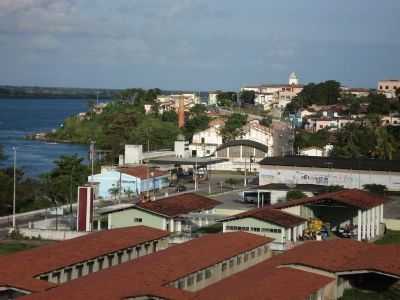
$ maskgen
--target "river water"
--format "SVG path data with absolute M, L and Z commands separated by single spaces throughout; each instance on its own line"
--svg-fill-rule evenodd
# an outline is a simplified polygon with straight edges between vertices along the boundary
M 24 139 L 25 135 L 37 132 L 50 131 L 58 127 L 66 117 L 82 112 L 87 111 L 87 99 L 20 99 L 0 98 L 0 143 L 3 147 L 6 156 L 6 160 L 0 163 L 2 167 L 8 166 L 12 166 L 13 160 L 13 146 L 17 147 L 17 167 L 23 169 L 26 175 L 36 177 L 43 173 L 51 170 L 54 166 L 54 161 L 62 155 L 70 155 L 77 154 L 81 157 L 87 159 L 88 153 L 88 147 L 84 145 L 62 144 L 50 143 L 38 141 L 33 141 Z

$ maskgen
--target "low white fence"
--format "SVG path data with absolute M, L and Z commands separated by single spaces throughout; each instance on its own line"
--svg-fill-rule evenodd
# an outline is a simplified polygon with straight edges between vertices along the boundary
M 89 232 L 66 231 L 64 230 L 57 230 L 35 229 L 25 228 L 21 228 L 18 230 L 21 235 L 27 238 L 40 238 L 46 240 L 55 240 L 57 241 L 66 240 L 82 236 L 89 234 Z

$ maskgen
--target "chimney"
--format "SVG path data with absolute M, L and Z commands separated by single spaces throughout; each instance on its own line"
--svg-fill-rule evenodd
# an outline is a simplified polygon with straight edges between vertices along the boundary
M 183 128 L 185 125 L 185 112 L 184 101 L 184 97 L 182 94 L 179 99 L 178 117 L 178 126 L 179 128 Z

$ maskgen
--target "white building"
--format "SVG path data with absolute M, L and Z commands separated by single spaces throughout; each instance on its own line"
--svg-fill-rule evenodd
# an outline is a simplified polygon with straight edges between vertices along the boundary
M 223 224 L 223 232 L 245 231 L 251 233 L 264 236 L 269 237 L 274 239 L 271 245 L 272 250 L 282 251 L 292 248 L 297 241 L 299 236 L 303 236 L 303 232 L 307 227 L 307 220 L 301 217 L 275 209 L 271 209 L 270 207 L 265 207 L 252 210 L 220 220 Z
M 385 95 L 388 98 L 395 98 L 396 96 L 396 90 L 400 89 L 400 80 L 382 80 L 378 82 L 378 89 L 377 87 L 378 93 Z
M 208 105 L 217 105 L 218 101 L 218 94 L 221 92 L 217 91 L 211 91 L 213 92 L 209 92 L 208 99 Z
M 324 157 L 328 157 L 329 153 L 333 148 L 333 146 L 329 144 L 322 147 L 316 147 L 316 146 L 304 148 L 300 150 L 300 155 L 305 156 Z
M 333 185 L 343 186 L 345 188 L 362 188 L 367 184 L 378 184 L 386 186 L 388 190 L 396 191 L 400 191 L 400 161 L 371 159 L 339 159 L 319 157 L 293 156 L 288 156 L 284 157 L 267 157 L 260 162 L 259 184 L 264 185 L 272 183 L 299 184 L 315 184 L 328 186 Z
M 256 86 L 246 86 L 240 89 L 243 91 L 255 91 L 255 103 L 263 106 L 265 110 L 270 110 L 274 108 L 284 109 L 288 103 L 303 90 L 303 85 L 299 85 L 299 80 L 295 73 L 291 73 L 288 80 L 288 84 L 268 84 Z
M 192 141 L 192 143 L 189 147 L 190 153 L 194 156 L 201 157 L 213 155 L 217 148 L 223 144 L 223 140 L 220 131 L 224 125 L 224 120 L 218 119 L 211 122 L 209 128 L 203 131 L 194 134 Z M 237 140 L 244 140 L 253 141 L 259 143 L 268 147 L 268 155 L 272 155 L 274 141 L 272 132 L 270 128 L 260 125 L 259 120 L 253 120 L 243 127 L 243 135 L 237 138 Z
M 159 112 L 162 113 L 165 111 L 174 111 L 178 112 L 180 99 L 183 98 L 184 100 L 184 106 L 186 111 L 190 110 L 190 108 L 197 104 L 201 103 L 199 95 L 192 93 L 188 93 L 186 94 L 162 95 L 157 96 L 156 100 L 159 104 Z

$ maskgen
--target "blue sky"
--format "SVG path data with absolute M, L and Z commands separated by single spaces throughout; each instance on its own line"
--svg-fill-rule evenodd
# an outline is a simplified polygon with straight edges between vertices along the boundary
M 139 87 L 149 88 L 206 90 L 211 89 L 236 89 L 245 84 L 286 82 L 289 72 L 296 71 L 303 83 L 335 79 L 345 84 L 360 87 L 375 87 L 378 79 L 400 78 L 400 0 L 394 0 L 295 0 L 247 0 L 61 0 L 0 0 L 0 84 L 116 88 Z

